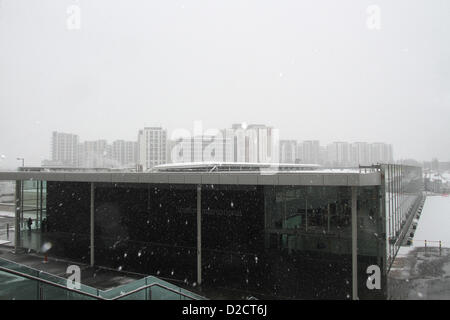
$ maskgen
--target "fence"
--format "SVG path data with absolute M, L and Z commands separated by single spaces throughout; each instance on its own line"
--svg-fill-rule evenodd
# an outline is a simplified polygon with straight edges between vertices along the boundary
M 440 240 L 418 240 L 414 239 L 410 242 L 413 244 L 422 243 L 424 243 L 424 247 L 426 252 L 427 248 L 434 248 L 438 247 L 439 249 L 439 255 L 443 254 L 442 253 L 442 241 Z

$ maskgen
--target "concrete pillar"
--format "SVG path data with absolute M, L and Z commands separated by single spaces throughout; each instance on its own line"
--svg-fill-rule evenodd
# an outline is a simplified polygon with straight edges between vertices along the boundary
M 22 183 L 21 179 L 16 181 L 15 190 L 15 253 L 20 248 L 21 244 L 21 239 L 20 235 L 21 231 L 21 213 L 23 209 L 22 206 Z
M 43 216 L 42 218 L 43 212 L 43 181 L 40 181 L 40 198 L 39 215 L 40 219 L 39 224 L 42 231 L 42 222 Z
M 398 194 L 398 165 L 395 165 L 395 209 L 397 217 L 397 230 L 401 231 L 400 230 L 402 220 L 401 222 L 401 220 L 399 207 Z
M 394 196 L 393 198 L 394 191 L 392 187 L 392 183 L 393 179 L 392 174 L 392 164 L 388 165 L 389 179 L 389 219 L 390 217 L 389 222 L 391 226 L 390 228 L 391 232 L 391 237 L 395 236 L 394 211 Z M 392 258 L 392 246 L 390 243 L 389 246 L 390 250 L 389 251 Z
M 401 218 L 400 221 L 403 222 L 404 215 L 403 204 L 402 187 L 402 178 L 403 170 L 402 165 L 399 165 L 399 206 L 400 214 Z
M 23 223 L 24 223 L 24 215 L 23 217 L 24 211 L 24 181 L 20 181 L 20 209 L 20 222 Z M 25 226 L 24 227 L 25 229 Z
M 358 290 L 357 275 L 358 271 L 357 266 L 357 224 L 358 226 L 357 219 L 357 191 L 358 191 L 357 187 L 352 187 L 352 201 L 351 205 L 352 217 L 352 300 L 358 300 Z
M 287 191 L 285 187 L 283 190 L 282 196 L 283 194 L 283 212 L 282 225 L 282 229 L 285 229 L 286 227 L 287 208 Z
M 330 204 L 328 204 L 327 207 L 327 231 L 330 232 L 330 213 L 331 215 L 330 210 Z
M 394 165 L 394 200 L 395 208 L 394 208 L 396 224 L 396 231 L 397 231 L 399 230 L 399 223 L 398 204 L 398 178 L 397 167 L 398 166 Z M 397 236 L 397 232 L 396 233 L 396 237 Z
M 197 185 L 197 284 L 201 286 L 202 280 L 202 269 L 201 250 L 201 184 Z
M 40 228 L 39 221 L 40 221 L 39 216 L 40 211 L 39 210 L 39 202 L 40 198 L 39 193 L 40 186 L 39 181 L 36 181 L 36 216 L 35 225 L 37 229 L 38 224 Z
M 399 202 L 400 220 L 401 224 L 402 222 L 404 217 L 404 213 L 402 199 L 403 201 L 402 194 L 402 179 L 403 169 L 401 165 L 399 165 Z
M 396 191 L 396 206 L 397 224 L 398 227 L 397 227 L 400 232 L 401 228 L 401 219 L 399 207 L 399 169 L 398 165 L 395 165 L 396 179 L 396 183 L 395 187 Z
M 270 245 L 270 236 L 268 231 L 271 226 L 270 223 L 270 216 L 269 207 L 267 204 L 269 200 L 268 201 L 268 197 L 270 199 L 267 193 L 264 196 L 265 205 L 264 206 L 264 236 L 265 248 L 268 249 Z
M 308 229 L 308 202 L 306 198 L 305 203 L 305 230 L 307 233 Z
M 95 203 L 95 187 L 93 182 L 91 182 L 90 187 L 90 265 L 93 266 L 95 261 L 94 258 L 95 258 L 94 253 L 94 225 L 95 221 L 94 217 Z

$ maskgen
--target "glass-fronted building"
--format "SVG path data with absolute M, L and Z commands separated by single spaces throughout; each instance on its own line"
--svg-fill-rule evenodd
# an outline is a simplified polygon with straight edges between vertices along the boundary
M 38 251 L 45 247 L 50 255 L 99 266 L 156 276 L 199 290 L 213 298 L 217 296 L 233 298 L 246 297 L 285 299 L 384 299 L 388 297 L 386 276 L 422 198 L 421 168 L 395 165 L 383 165 L 354 169 L 323 169 L 315 167 L 286 165 L 270 171 L 257 166 L 184 166 L 166 166 L 149 173 L 107 172 L 32 171 L 0 173 L 0 180 L 16 180 L 16 231 L 16 246 Z M 380 267 L 381 289 L 368 289 L 368 266 Z

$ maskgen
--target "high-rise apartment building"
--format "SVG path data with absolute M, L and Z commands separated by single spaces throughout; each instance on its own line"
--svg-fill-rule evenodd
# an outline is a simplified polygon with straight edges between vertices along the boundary
M 170 155 L 171 155 L 171 162 L 184 162 L 182 163 L 191 162 L 221 162 L 232 161 L 232 140 L 224 135 L 222 131 L 215 135 L 202 135 L 191 137 L 180 138 L 172 144 Z M 227 159 L 227 154 L 228 156 L 231 159 Z
M 348 142 L 344 142 L 340 141 L 342 142 L 334 142 L 328 145 L 327 148 L 327 163 L 332 166 L 349 166 L 351 165 L 350 160 L 350 145 Z
M 393 149 L 391 144 L 381 143 L 382 142 L 378 142 L 376 143 L 372 143 L 371 146 L 371 157 L 372 163 L 392 163 L 393 161 Z
M 79 144 L 78 151 L 78 161 L 79 167 L 90 168 L 105 168 L 113 166 L 113 162 L 111 159 L 111 147 L 106 140 L 101 140 L 85 141 Z
M 259 124 L 255 124 L 253 125 L 249 125 L 246 130 L 246 134 L 249 138 L 247 144 L 249 153 L 248 162 L 263 163 L 275 163 L 279 162 L 279 139 L 278 130 L 268 126 Z
M 384 143 L 378 143 L 356 142 L 352 143 L 344 142 L 334 142 L 326 146 L 327 152 L 324 163 L 329 166 L 346 167 L 350 166 L 369 165 L 380 163 L 393 163 L 393 156 L 392 145 Z
M 114 167 L 133 167 L 137 164 L 138 156 L 138 143 L 135 141 L 131 141 L 117 140 L 112 142 L 112 159 L 114 162 Z
M 172 143 L 170 154 L 171 163 L 182 162 L 238 162 L 265 163 L 278 162 L 279 157 L 278 130 L 262 125 L 251 125 L 247 127 L 240 124 L 233 124 L 232 128 L 224 129 L 217 132 L 217 134 L 205 134 L 201 135 L 181 137 Z
M 296 163 L 297 155 L 297 141 L 295 140 L 280 140 L 280 153 L 279 160 L 280 158 L 280 163 Z
M 138 140 L 139 156 L 138 162 L 142 167 L 145 170 L 149 169 L 157 165 L 163 164 L 167 163 L 167 131 L 161 127 L 146 127 L 142 130 L 139 130 L 138 136 Z
M 53 163 L 57 163 L 61 165 L 68 166 L 78 166 L 78 155 L 77 151 L 79 140 L 79 138 L 77 134 L 63 133 L 54 131 L 52 134 L 51 151 L 51 158 Z
M 370 143 L 364 142 L 356 142 L 351 144 L 350 149 L 351 156 L 350 159 L 351 163 L 353 166 L 364 165 L 370 165 L 372 164 Z
M 235 134 L 235 130 L 227 128 L 228 129 L 225 129 L 221 130 L 221 135 L 223 150 L 223 161 L 226 162 L 237 162 L 237 137 Z
M 299 152 L 298 158 L 300 159 L 300 163 L 309 164 L 318 164 L 322 163 L 320 155 L 320 142 L 317 140 L 306 140 L 301 143 L 302 144 L 301 151 L 301 155 Z
M 334 167 L 346 167 L 384 163 L 394 163 L 392 145 L 379 142 L 375 143 L 359 142 L 350 143 L 345 141 L 335 142 L 321 147 L 319 140 L 306 140 L 297 142 L 296 140 L 279 140 L 278 130 L 268 126 L 260 124 L 247 125 L 243 124 L 234 124 L 229 128 L 213 131 L 204 134 L 200 132 L 190 137 L 189 132 L 185 137 L 168 141 L 166 130 L 160 127 L 147 127 L 139 131 L 137 142 L 132 141 L 116 140 L 110 145 L 104 140 L 87 141 L 80 143 L 77 135 L 65 133 L 53 132 L 52 137 L 52 159 L 48 165 L 65 166 L 96 167 L 133 167 L 137 164 L 144 169 L 149 169 L 159 164 L 183 162 L 216 162 L 283 163 L 317 164 Z
M 227 136 L 232 137 L 233 153 L 233 162 L 249 162 L 249 158 L 250 138 L 246 133 L 246 129 L 240 124 L 233 124 L 231 129 L 227 129 Z

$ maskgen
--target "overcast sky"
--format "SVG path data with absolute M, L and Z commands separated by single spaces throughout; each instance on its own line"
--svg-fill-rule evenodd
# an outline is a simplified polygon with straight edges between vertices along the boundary
M 450 160 L 450 0 L 367 1 L 363 0 L 188 0 L 184 1 L 110 0 L 0 0 L 0 156 L 0 168 L 18 165 L 17 156 L 25 156 L 27 165 L 37 165 L 50 155 L 50 137 L 53 130 L 79 134 L 81 140 L 106 139 L 136 139 L 138 129 L 145 126 L 162 125 L 171 131 L 177 128 L 192 129 L 194 120 L 202 120 L 204 128 L 225 128 L 236 122 L 263 123 L 279 128 L 281 137 L 300 140 L 317 139 L 323 144 L 335 141 L 382 141 L 393 144 L 395 158 L 405 158 Z M 380 29 L 369 28 L 367 7 L 376 4 L 380 10 Z M 77 30 L 72 8 L 80 8 L 80 24 Z

